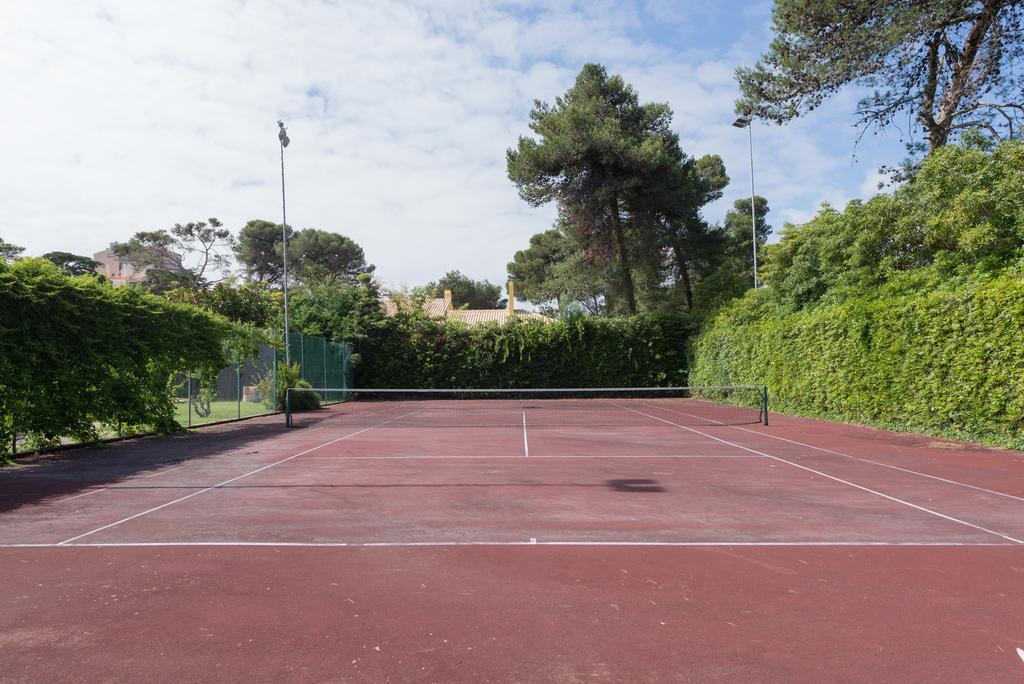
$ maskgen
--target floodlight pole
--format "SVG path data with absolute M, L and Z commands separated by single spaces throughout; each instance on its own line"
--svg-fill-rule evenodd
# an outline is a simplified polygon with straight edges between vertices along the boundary
M 748 145 L 750 170 L 751 202 L 752 236 L 753 248 L 753 266 L 754 288 L 758 287 L 757 237 L 756 230 L 756 213 L 754 183 L 754 171 L 752 141 L 752 122 L 747 125 L 748 135 Z
M 286 364 L 290 366 L 289 321 L 288 296 L 288 275 L 287 242 L 286 200 L 285 189 L 284 149 L 290 142 L 283 121 L 278 121 L 281 162 L 282 208 L 283 267 L 284 322 L 284 331 Z
M 754 181 L 753 148 L 752 147 L 752 117 L 748 116 L 740 116 L 732 125 L 738 128 L 747 128 L 748 132 L 748 143 L 750 174 L 751 200 L 752 237 L 753 247 L 753 268 L 754 286 L 755 290 L 759 286 L 758 277 L 757 249 L 756 216 Z

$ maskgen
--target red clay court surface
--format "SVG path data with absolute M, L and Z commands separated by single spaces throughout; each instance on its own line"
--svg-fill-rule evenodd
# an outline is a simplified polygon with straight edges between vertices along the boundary
M 1024 455 L 775 414 L 765 427 L 747 410 L 681 399 L 670 406 L 605 408 L 559 426 L 544 423 L 484 427 L 422 427 L 402 403 L 360 426 L 344 418 L 346 405 L 298 418 L 303 427 L 287 431 L 277 415 L 190 434 L 81 450 L 0 471 L 0 681 L 281 681 L 576 682 L 693 681 L 790 682 L 1024 682 L 1024 502 Z

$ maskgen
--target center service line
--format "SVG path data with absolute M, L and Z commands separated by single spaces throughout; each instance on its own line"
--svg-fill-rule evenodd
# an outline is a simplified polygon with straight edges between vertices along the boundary
M 524 453 L 524 457 L 529 458 L 529 451 L 527 434 L 526 413 L 523 409 L 522 416 L 523 431 Z

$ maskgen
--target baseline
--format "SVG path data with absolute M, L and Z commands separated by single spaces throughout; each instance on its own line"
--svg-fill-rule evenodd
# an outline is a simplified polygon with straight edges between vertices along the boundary
M 181 541 L 135 542 L 55 543 L 0 543 L 0 548 L 53 548 L 72 549 L 95 548 L 166 548 L 189 547 L 262 547 L 301 548 L 372 548 L 395 547 L 531 546 L 593 547 L 706 547 L 710 548 L 733 547 L 755 548 L 759 547 L 786 548 L 813 547 L 1015 547 L 1015 544 L 1004 542 L 905 541 L 826 540 L 822 541 L 805 540 L 783 541 L 646 541 L 642 540 L 622 541 L 556 540 L 540 540 L 532 537 L 528 540 L 496 541 L 481 540 L 465 541 L 391 541 L 369 542 L 305 542 L 259 541 Z
M 526 455 L 534 460 L 583 459 L 617 459 L 621 460 L 638 459 L 763 459 L 761 455 L 742 453 L 738 454 L 693 454 L 663 455 L 603 454 L 567 454 L 534 456 Z M 484 455 L 462 454 L 455 455 L 444 454 L 438 455 L 352 456 L 309 456 L 299 459 L 304 462 L 313 460 L 336 461 L 379 460 L 383 461 L 396 460 L 518 460 L 525 456 L 518 454 L 500 455 L 488 454 Z

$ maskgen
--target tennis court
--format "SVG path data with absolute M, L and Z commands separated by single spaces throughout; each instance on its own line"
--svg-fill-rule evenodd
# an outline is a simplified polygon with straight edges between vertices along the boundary
M 139 440 L 61 455 L 0 472 L 0 569 L 5 609 L 0 616 L 0 658 L 12 679 L 232 679 L 251 681 L 645 681 L 729 679 L 748 681 L 1019 681 L 1024 673 L 1024 483 L 1024 454 L 774 414 L 766 426 L 764 410 L 692 396 L 576 394 L 455 398 L 441 395 L 349 396 L 349 401 L 291 417 L 269 416 L 179 437 Z

